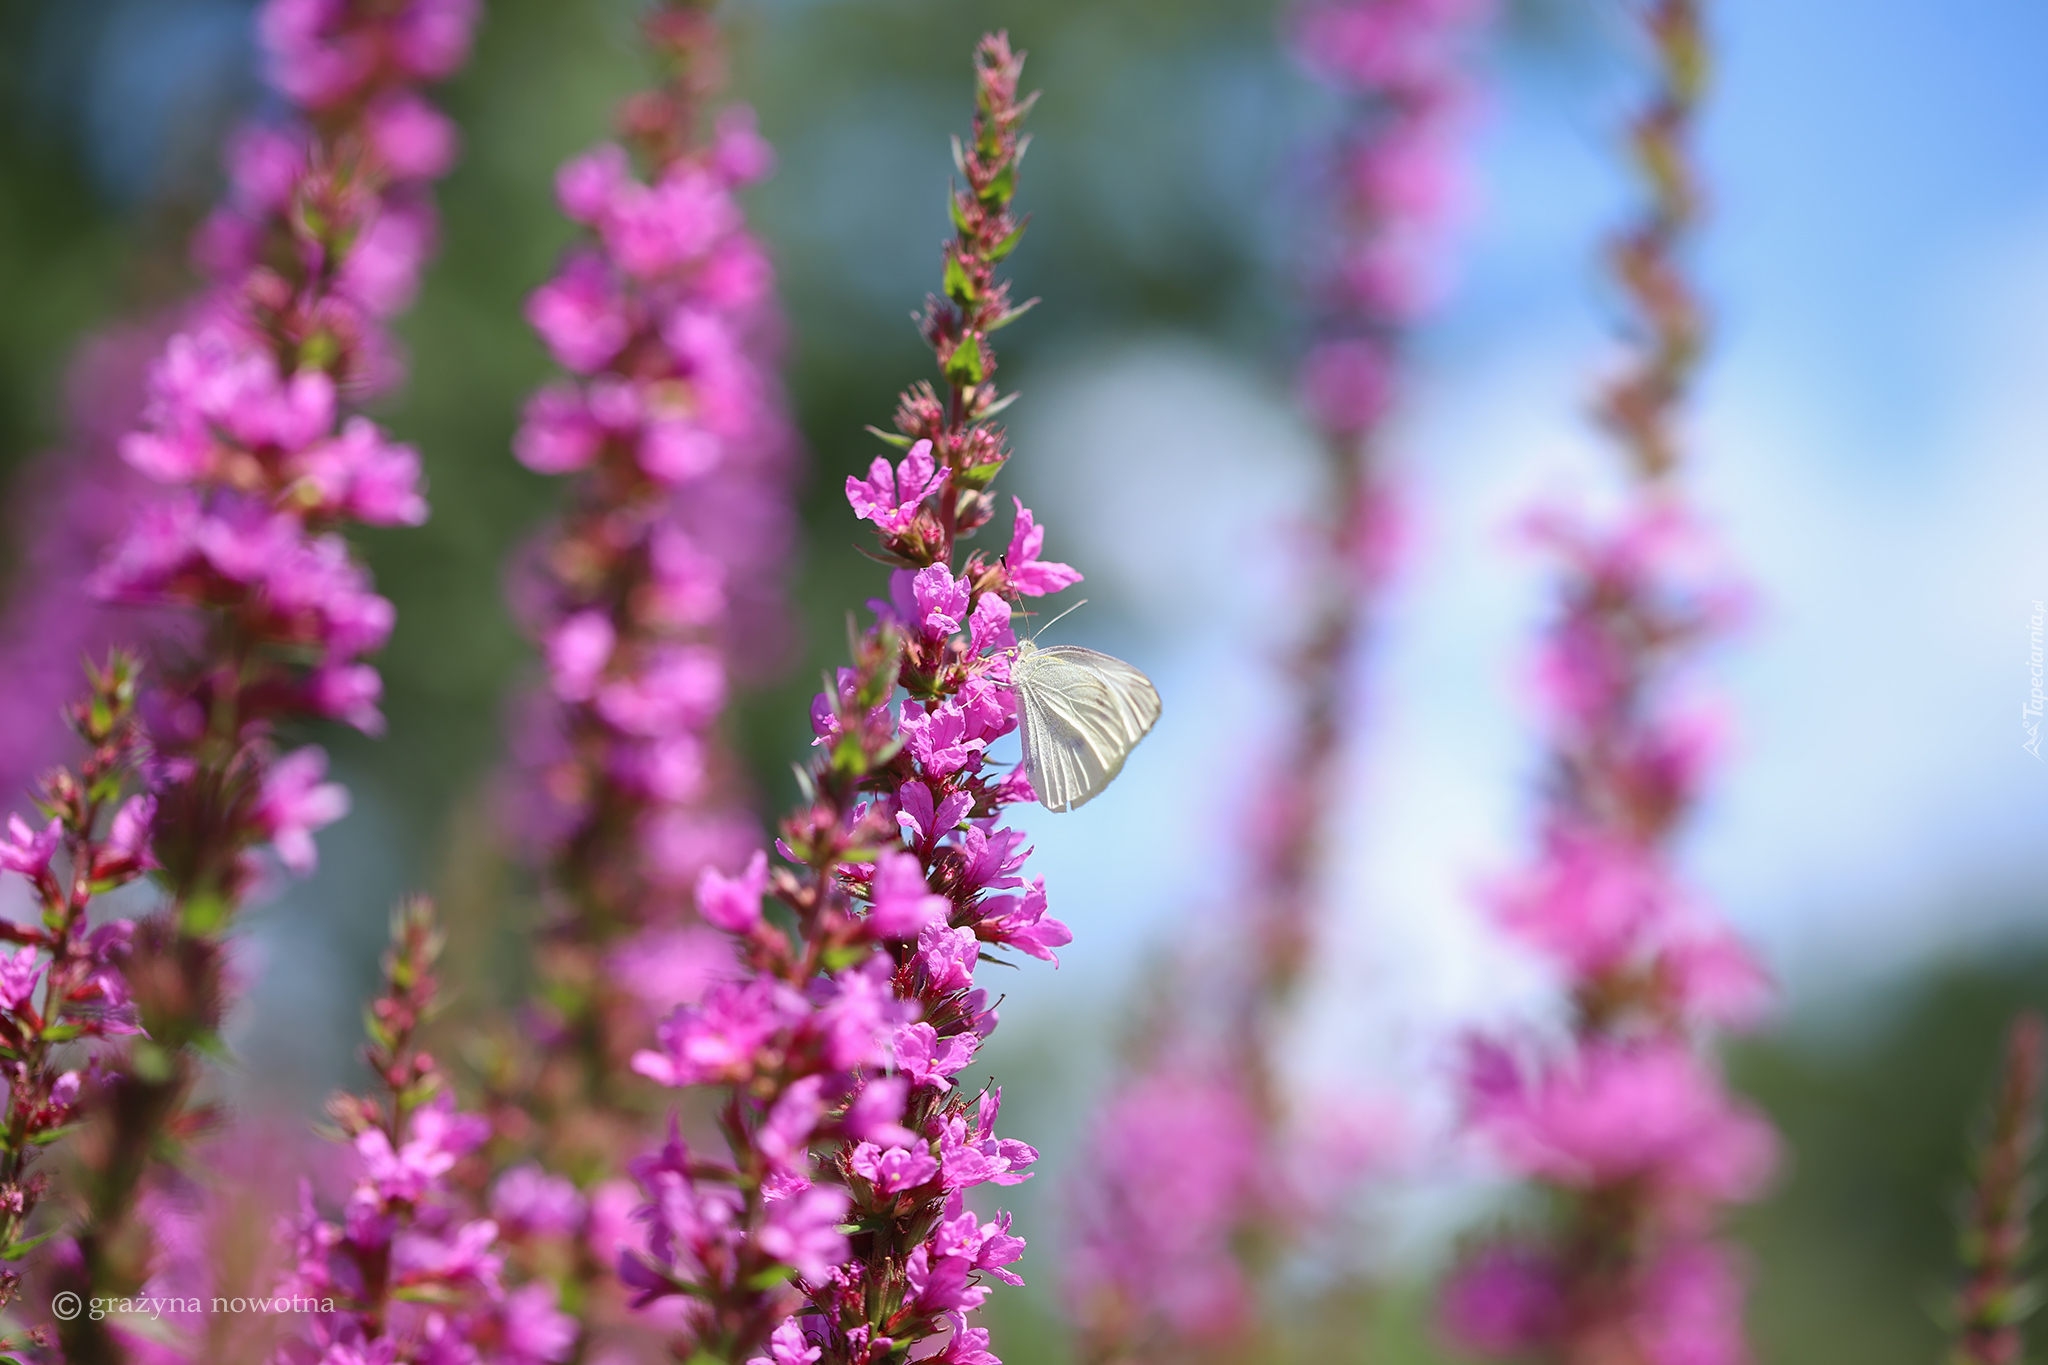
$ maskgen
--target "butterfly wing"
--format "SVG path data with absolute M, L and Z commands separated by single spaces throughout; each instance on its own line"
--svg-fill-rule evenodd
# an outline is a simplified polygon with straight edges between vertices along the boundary
M 1035 650 L 1019 659 L 1011 674 L 1022 708 L 1026 770 L 1041 801 L 1049 810 L 1067 811 L 1093 798 L 1117 776 L 1130 752 L 1156 722 L 1162 709 L 1156 690 L 1141 671 L 1115 657 L 1078 647 L 1062 646 Z

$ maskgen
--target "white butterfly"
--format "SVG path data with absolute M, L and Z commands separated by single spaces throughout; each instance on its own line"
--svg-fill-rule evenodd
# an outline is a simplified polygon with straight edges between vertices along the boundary
M 1153 727 L 1162 712 L 1160 697 L 1148 677 L 1134 666 L 1103 653 L 1075 646 L 1038 647 L 1028 638 L 1018 643 L 1011 669 L 1012 684 L 1020 704 L 1025 770 L 1040 801 L 1049 811 L 1064 812 L 1093 799 L 1118 775 L 1131 751 Z

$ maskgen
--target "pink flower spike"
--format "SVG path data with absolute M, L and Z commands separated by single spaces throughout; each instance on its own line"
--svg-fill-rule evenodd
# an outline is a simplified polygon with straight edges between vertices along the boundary
M 1045 531 L 1035 524 L 1034 516 L 1019 499 L 1013 498 L 1016 511 L 1012 537 L 1005 559 L 1009 583 L 1022 596 L 1040 596 L 1055 593 L 1082 580 L 1082 574 L 1065 564 L 1038 560 L 1043 547 Z
M 699 916 L 715 927 L 740 935 L 750 933 L 762 920 L 762 903 L 768 880 L 766 851 L 756 850 L 740 873 L 731 877 L 707 866 L 700 874 L 695 888 L 695 902 Z
M 884 851 L 877 860 L 871 887 L 870 927 L 878 937 L 888 939 L 915 938 L 926 926 L 942 923 L 951 910 L 951 903 L 944 897 L 932 893 L 916 857 L 899 851 Z

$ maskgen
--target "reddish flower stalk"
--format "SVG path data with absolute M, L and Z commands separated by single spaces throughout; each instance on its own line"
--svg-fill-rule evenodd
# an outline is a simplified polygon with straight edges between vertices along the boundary
M 726 946 L 687 912 L 689 890 L 705 866 L 737 866 L 762 839 L 740 767 L 719 733 L 730 674 L 758 677 L 779 660 L 790 631 L 783 579 L 793 533 L 789 486 L 798 444 L 773 372 L 779 324 L 767 256 L 746 230 L 735 191 L 768 171 L 772 157 L 744 107 L 725 109 L 707 129 L 704 109 L 723 77 L 719 32 L 699 4 L 659 5 L 644 28 L 666 80 L 624 105 L 622 128 L 647 177 L 634 175 L 625 148 L 607 144 L 564 165 L 557 182 L 564 212 L 590 229 L 526 308 L 535 327 L 574 380 L 549 384 L 530 401 L 514 450 L 537 471 L 574 476 L 571 508 L 528 553 L 518 592 L 550 668 L 547 692 L 527 705 L 515 741 L 525 762 L 520 830 L 547 859 L 549 912 L 541 953 L 538 1075 L 510 1078 L 501 1117 L 511 1131 L 538 1119 L 549 1163 L 592 1180 L 618 1174 L 651 1134 L 652 1091 L 627 1065 L 651 1039 L 656 1013 L 698 993 Z
M 346 810 L 346 792 L 322 780 L 326 756 L 315 747 L 278 757 L 272 736 L 279 721 L 322 716 L 378 731 L 380 679 L 363 659 L 388 637 L 393 615 L 338 532 L 348 522 L 409 526 L 425 519 L 417 455 L 361 416 L 342 418 L 341 399 L 389 386 L 398 371 L 382 320 L 409 300 L 434 227 L 427 185 L 453 162 L 455 130 L 414 88 L 449 74 L 466 55 L 477 0 L 270 0 L 257 17 L 273 84 L 295 111 L 289 125 L 246 129 L 230 147 L 231 197 L 202 230 L 195 253 L 214 283 L 153 369 L 142 425 L 120 443 L 124 460 L 168 489 L 141 510 L 94 580 L 105 600 L 187 613 L 197 624 L 190 649 L 165 651 L 152 669 L 158 686 L 142 700 L 156 754 L 154 843 L 169 911 L 140 925 L 129 972 L 149 1035 L 116 1064 L 95 1104 L 95 1158 L 81 1171 L 86 1215 L 77 1234 L 76 1282 L 87 1296 L 123 1292 L 141 1281 L 150 1239 L 130 1218 L 150 1153 L 189 1134 L 204 1118 L 184 1108 L 222 1014 L 222 940 L 259 869 L 253 852 L 266 842 L 293 871 L 313 866 L 312 831 Z M 65 1353 L 76 1362 L 119 1358 L 116 1340 L 87 1314 L 65 1328 Z
M 993 1134 L 1000 1092 L 971 1097 L 954 1083 L 997 1020 L 973 975 L 978 962 L 1005 946 L 1048 960 L 1071 935 L 1046 913 L 1043 880 L 1024 886 L 1022 835 L 997 826 L 1003 807 L 1033 795 L 1021 772 L 990 772 L 987 747 L 1017 726 L 1010 682 L 1012 599 L 1058 591 L 1079 575 L 1037 557 L 1044 535 L 1020 504 L 1006 555 L 962 554 L 962 541 L 992 519 L 990 484 L 1007 459 L 990 335 L 1018 315 L 995 271 L 1024 231 L 1010 212 L 1027 100 L 1016 96 L 1022 60 L 999 34 L 978 46 L 975 135 L 955 156 L 966 185 L 954 192 L 942 298 L 930 299 L 922 323 L 945 380 L 945 393 L 920 383 L 903 395 L 891 441 L 909 453 L 846 483 L 850 503 L 879 533 L 878 557 L 899 567 L 852 660 L 812 708 L 820 753 L 806 772 L 807 803 L 784 820 L 776 848 L 788 865 L 771 871 L 763 853 L 735 875 L 708 869 L 697 883 L 697 913 L 731 935 L 741 971 L 674 1013 L 635 1065 L 645 1076 L 713 1098 L 729 1161 L 693 1153 L 679 1132 L 635 1169 L 648 1195 L 646 1254 L 625 1258 L 621 1272 L 646 1302 L 675 1296 L 688 1325 L 678 1353 L 729 1362 L 864 1362 L 919 1357 L 968 1365 L 990 1362 L 986 1333 L 965 1320 L 1022 1251 L 1004 1216 L 983 1224 L 963 1203 L 969 1187 L 1021 1182 L 1037 1153 Z M 763 916 L 771 892 L 788 916 Z
M 1178 996 L 1224 1003 L 1224 1021 L 1179 1017 L 1171 1001 L 1097 1120 L 1091 1158 L 1072 1200 L 1082 1232 L 1069 1283 L 1088 1358 L 1099 1360 L 1226 1358 L 1253 1347 L 1267 1275 L 1329 1199 L 1300 1188 L 1306 1154 L 1276 1072 L 1275 1055 L 1322 918 L 1321 872 L 1329 817 L 1353 754 L 1348 742 L 1365 645 L 1389 565 L 1394 514 L 1381 448 L 1406 336 L 1427 300 L 1455 165 L 1454 139 L 1473 34 L 1489 13 L 1484 0 L 1313 0 L 1291 15 L 1293 46 L 1305 65 L 1344 96 L 1348 110 L 1327 157 L 1332 203 L 1310 288 L 1317 329 L 1299 375 L 1304 403 L 1321 436 L 1329 474 L 1325 505 L 1301 566 L 1306 615 L 1285 675 L 1287 719 L 1245 827 L 1249 868 L 1222 956 Z
M 88 751 L 76 770 L 57 769 L 43 779 L 36 803 L 47 822 L 38 827 L 12 815 L 0 847 L 0 870 L 27 880 L 41 912 L 37 922 L 0 922 L 0 938 L 16 946 L 0 954 L 0 1068 L 7 1085 L 4 1132 L 0 1132 L 0 1260 L 17 1262 L 59 1229 L 28 1236 L 27 1230 L 50 1184 L 36 1167 L 41 1156 L 73 1130 L 82 1092 L 98 1058 L 66 1070 L 57 1049 L 80 1040 L 103 1040 L 137 1033 L 136 1012 L 117 961 L 126 954 L 133 924 L 119 919 L 92 929 L 87 918 L 94 901 L 155 867 L 147 841 L 155 800 L 145 793 L 124 796 L 138 781 L 145 748 L 135 716 L 136 665 L 117 651 L 103 669 L 89 669 L 90 691 L 70 708 L 69 719 Z M 18 1276 L 0 1276 L 0 1297 L 10 1297 Z
M 1976 1161 L 1975 1183 L 1962 1230 L 1961 1257 L 1966 1278 L 1956 1298 L 1957 1336 L 1949 1358 L 1952 1365 L 2017 1365 L 2026 1354 L 2020 1324 L 2036 1303 L 2035 1290 L 2021 1275 L 2032 1244 L 2031 1225 L 2038 1201 L 2038 1181 L 2034 1170 L 2041 1146 L 2044 1053 L 2048 1053 L 2048 1031 L 2039 1015 L 2028 1010 L 2015 1018 L 2007 1036 L 2003 1071 L 1989 1127 Z
M 1615 247 L 1616 272 L 1639 315 L 1641 338 L 1635 363 L 1612 385 L 1603 408 L 1625 451 L 1634 503 L 1612 528 L 1541 516 L 1535 529 L 1563 559 L 1562 601 L 1539 658 L 1539 679 L 1550 708 L 1551 775 L 1535 865 L 1496 893 L 1493 908 L 1504 927 L 1556 961 L 1568 982 L 1575 1014 L 1568 1053 L 1539 1061 L 1493 1044 L 1475 1043 L 1467 1083 L 1471 1122 L 1516 1172 L 1557 1192 L 1558 1221 L 1548 1230 L 1481 1248 L 1456 1274 L 1445 1295 L 1446 1326 L 1468 1347 L 1493 1355 L 1535 1355 L 1573 1365 L 1733 1365 L 1746 1359 L 1740 1269 L 1715 1234 L 1722 1206 L 1755 1196 L 1773 1165 L 1776 1137 L 1762 1117 L 1730 1096 L 1702 1049 L 1712 1026 L 1747 1022 L 1763 1002 L 1763 975 L 1739 942 L 1681 891 L 1671 850 L 1697 795 L 1710 735 L 1678 693 L 1686 665 L 1727 616 L 1728 590 L 1699 572 L 1703 539 L 1681 499 L 1675 421 L 1697 365 L 1702 325 L 1678 258 L 1698 216 L 1689 140 L 1705 67 L 1696 0 L 1660 0 L 1644 12 L 1659 88 L 1633 129 L 1633 149 L 1652 196 L 1648 214 Z

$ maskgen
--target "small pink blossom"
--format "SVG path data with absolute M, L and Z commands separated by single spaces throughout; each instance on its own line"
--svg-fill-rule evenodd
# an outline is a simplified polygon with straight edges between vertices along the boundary
M 62 841 L 62 821 L 53 818 L 41 831 L 34 830 L 16 814 L 8 817 L 8 837 L 0 846 L 0 870 L 15 872 L 31 880 L 38 880 L 47 873 L 53 858 Z
M 285 867 L 304 875 L 317 865 L 317 852 L 311 834 L 347 814 L 350 804 L 347 790 L 338 784 L 323 781 L 328 759 L 323 749 L 309 745 L 275 760 L 264 777 L 262 791 L 254 813 L 256 823 L 270 839 Z
M 708 991 L 701 1005 L 680 1007 L 657 1029 L 658 1050 L 642 1050 L 633 1057 L 632 1070 L 664 1085 L 678 1086 L 717 1081 L 742 1081 L 751 1075 L 757 1052 L 778 1032 L 797 1023 L 811 1012 L 807 1003 L 773 980 L 755 980 L 742 983 L 718 983 Z
M 696 886 L 695 902 L 698 913 L 706 922 L 734 934 L 748 934 L 762 919 L 762 902 L 768 882 L 766 853 L 756 849 L 743 870 L 735 876 L 728 876 L 712 868 L 706 868 L 699 876 Z
M 0 954 L 0 1010 L 11 1014 L 20 1011 L 29 1001 L 42 975 L 39 947 L 29 943 L 11 954 Z
M 459 148 L 459 136 L 452 121 L 415 93 L 401 90 L 386 94 L 373 103 L 363 114 L 365 135 L 371 147 L 393 176 L 400 179 L 438 179 L 453 167 Z
M 945 897 L 932 894 L 916 857 L 902 852 L 884 851 L 877 860 L 871 886 L 870 927 L 881 938 L 914 938 L 927 926 L 943 922 L 952 905 Z
M 623 300 L 603 260 L 593 253 L 581 252 L 570 255 L 555 278 L 534 291 L 528 300 L 524 314 L 561 365 L 578 374 L 591 374 L 616 356 L 632 337 L 632 327 L 622 311 Z
M 616 646 L 617 632 L 609 616 L 600 610 L 590 609 L 573 614 L 557 625 L 545 641 L 544 650 L 556 695 L 571 701 L 582 701 L 591 698 Z
M 545 1173 L 539 1165 L 529 1162 L 512 1168 L 499 1177 L 490 1194 L 491 1214 L 511 1233 L 544 1236 L 571 1236 L 583 1226 L 587 1202 L 569 1180 Z
M 885 1150 L 870 1142 L 862 1142 L 856 1146 L 849 1159 L 850 1169 L 875 1185 L 878 1192 L 886 1194 L 907 1191 L 925 1183 L 938 1174 L 939 1162 L 926 1149 L 897 1146 Z
M 794 1267 L 801 1278 L 820 1283 L 850 1252 L 846 1237 L 838 1229 L 851 1207 L 846 1190 L 818 1185 L 772 1205 L 767 1220 L 758 1235 L 758 1244 L 766 1254 Z
M 869 479 L 862 481 L 849 476 L 846 481 L 846 495 L 858 518 L 871 521 L 886 535 L 901 535 L 908 530 L 923 502 L 942 493 L 950 478 L 950 470 L 936 464 L 929 440 L 913 445 L 898 467 L 893 468 L 885 458 L 877 457 L 871 465 Z
M 1024 596 L 1039 596 L 1055 593 L 1082 580 L 1082 575 L 1066 564 L 1039 560 L 1045 536 L 1044 529 L 1037 526 L 1032 513 L 1024 507 L 1020 499 L 1013 499 L 1016 511 L 1012 536 L 1005 559 L 1009 584 Z

